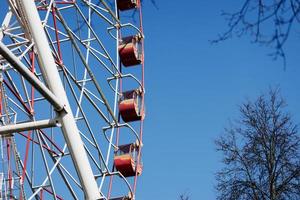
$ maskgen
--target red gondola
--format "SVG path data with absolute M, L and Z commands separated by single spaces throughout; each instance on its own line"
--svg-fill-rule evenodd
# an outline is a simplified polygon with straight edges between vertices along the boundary
M 129 177 L 137 175 L 135 174 L 140 175 L 142 172 L 142 164 L 138 164 L 138 152 L 139 148 L 137 144 L 133 143 L 133 144 L 122 145 L 117 148 L 119 148 L 114 158 L 114 162 L 115 168 L 125 177 Z
M 142 107 L 142 97 L 140 88 L 135 90 L 129 91 L 123 93 L 119 104 L 119 111 L 122 118 L 124 122 L 130 122 L 144 119 L 145 113 L 144 115 L 144 110 Z
M 118 9 L 122 11 L 128 10 L 136 8 L 140 7 L 139 6 L 139 0 L 118 0 L 117 3 Z
M 141 45 L 141 40 L 139 36 L 131 36 L 123 38 L 122 37 L 122 41 L 119 46 L 119 53 L 122 64 L 126 67 L 137 65 L 142 63 L 143 61 L 143 55 Z

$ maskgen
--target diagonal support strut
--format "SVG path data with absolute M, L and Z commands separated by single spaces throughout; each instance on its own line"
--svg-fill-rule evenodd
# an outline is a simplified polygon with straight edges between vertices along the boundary
M 18 7 L 24 15 L 27 29 L 27 26 L 35 44 L 35 47 L 38 54 L 38 62 L 45 82 L 54 95 L 60 99 L 65 106 L 66 112 L 59 113 L 61 128 L 67 145 L 75 168 L 85 195 L 85 200 L 98 200 L 102 198 L 100 193 L 86 152 L 75 120 L 61 79 L 54 59 L 52 53 L 49 43 L 37 9 L 34 0 L 16 0 L 19 2 Z
M 0 41 L 0 55 L 4 57 L 23 77 L 29 82 L 33 85 L 33 87 L 39 91 L 54 107 L 57 111 L 61 111 L 64 109 L 64 105 L 39 79 L 21 62 L 4 44 Z

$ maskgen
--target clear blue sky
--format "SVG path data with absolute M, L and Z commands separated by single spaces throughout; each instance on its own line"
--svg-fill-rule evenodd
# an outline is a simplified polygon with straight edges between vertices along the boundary
M 253 99 L 272 86 L 280 86 L 282 94 L 288 102 L 288 107 L 297 123 L 300 123 L 300 93 L 299 38 L 291 38 L 287 45 L 288 51 L 288 65 L 285 71 L 281 61 L 274 61 L 266 55 L 272 51 L 251 43 L 248 37 L 232 39 L 217 45 L 210 45 L 209 40 L 216 38 L 217 34 L 225 30 L 226 26 L 224 20 L 220 15 L 222 10 L 233 11 L 241 5 L 242 1 L 197 1 L 163 1 L 157 0 L 159 10 L 155 10 L 147 0 L 144 5 L 144 14 L 146 38 L 146 63 L 147 115 L 144 140 L 144 158 L 145 170 L 140 182 L 137 197 L 144 200 L 150 200 L 154 199 L 165 200 L 177 199 L 179 194 L 186 192 L 190 194 L 193 200 L 212 200 L 216 198 L 214 187 L 214 173 L 221 168 L 221 155 L 215 151 L 214 141 L 223 131 L 230 119 L 236 119 L 238 115 L 238 105 L 248 98 Z
M 157 0 L 159 10 L 155 9 L 149 1 L 144 0 L 144 21 L 146 40 L 146 61 L 147 113 L 145 125 L 143 161 L 144 165 L 144 172 L 139 181 L 137 199 L 150 200 L 176 200 L 181 192 L 190 194 L 192 200 L 214 200 L 216 196 L 214 174 L 221 166 L 221 155 L 215 151 L 214 141 L 223 131 L 230 119 L 236 119 L 238 115 L 238 105 L 248 98 L 253 99 L 271 86 L 280 86 L 282 94 L 286 99 L 290 110 L 296 123 L 300 123 L 300 95 L 299 91 L 300 87 L 299 42 L 296 38 L 291 38 L 287 44 L 288 52 L 288 65 L 285 71 L 281 61 L 274 61 L 266 54 L 271 53 L 269 49 L 250 43 L 248 37 L 232 39 L 216 45 L 210 45 L 209 40 L 213 39 L 226 28 L 224 19 L 220 16 L 221 10 L 233 11 L 240 5 L 242 1 L 235 2 L 211 0 L 201 1 L 194 0 L 190 1 L 169 1 Z M 4 13 L 0 6 L 0 14 Z

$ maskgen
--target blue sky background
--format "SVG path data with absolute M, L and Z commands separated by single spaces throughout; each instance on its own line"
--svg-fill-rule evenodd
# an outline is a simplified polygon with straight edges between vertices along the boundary
M 281 60 L 274 61 L 266 55 L 272 50 L 252 43 L 249 37 L 235 38 L 216 45 L 211 45 L 209 41 L 216 38 L 217 34 L 225 30 L 226 26 L 224 19 L 220 16 L 221 10 L 236 11 L 243 1 L 198 1 L 194 0 L 185 2 L 177 0 L 173 1 L 156 1 L 160 10 L 155 10 L 149 1 L 145 1 L 144 8 L 144 22 L 146 38 L 146 76 L 147 98 L 147 115 L 145 127 L 144 146 L 144 157 L 145 171 L 139 182 L 138 199 L 149 200 L 155 199 L 164 200 L 178 199 L 179 193 L 189 193 L 192 200 L 211 200 L 216 199 L 214 173 L 222 167 L 220 154 L 215 151 L 214 141 L 228 124 L 230 119 L 237 119 L 239 115 L 237 106 L 248 98 L 253 99 L 271 87 L 279 86 L 296 123 L 300 122 L 299 110 L 300 94 L 299 37 L 291 37 L 286 47 L 288 56 L 288 65 L 285 71 Z
M 221 155 L 215 151 L 214 141 L 228 124 L 229 120 L 239 118 L 238 105 L 248 98 L 253 99 L 269 88 L 279 86 L 288 103 L 288 109 L 292 114 L 296 123 L 300 122 L 299 110 L 300 94 L 299 37 L 292 37 L 287 44 L 288 64 L 285 71 L 281 61 L 274 61 L 266 55 L 272 50 L 251 43 L 249 37 L 235 38 L 216 45 L 211 45 L 209 41 L 216 38 L 217 34 L 225 30 L 226 26 L 224 19 L 220 16 L 221 10 L 234 11 L 241 5 L 242 1 L 221 1 L 214 0 L 198 1 L 194 0 L 188 1 L 164 1 L 156 0 L 159 10 L 155 9 L 149 1 L 144 0 L 144 21 L 146 40 L 146 71 L 147 113 L 145 125 L 143 161 L 144 165 L 144 172 L 139 181 L 137 199 L 150 200 L 169 200 L 178 199 L 179 193 L 189 193 L 192 200 L 212 200 L 216 198 L 214 173 L 221 168 Z M 0 14 L 4 13 L 0 5 Z

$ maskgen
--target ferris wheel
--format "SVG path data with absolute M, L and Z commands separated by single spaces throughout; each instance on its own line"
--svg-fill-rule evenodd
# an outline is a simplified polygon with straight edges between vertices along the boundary
M 145 116 L 144 93 L 144 38 L 142 18 L 142 9 L 140 0 L 6 0 L 0 4 L 5 10 L 0 26 L 0 199 L 6 200 L 17 199 L 44 199 L 131 200 L 135 199 L 138 178 L 142 173 L 143 167 L 141 150 L 143 146 L 143 123 Z

